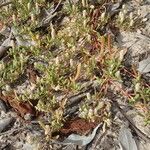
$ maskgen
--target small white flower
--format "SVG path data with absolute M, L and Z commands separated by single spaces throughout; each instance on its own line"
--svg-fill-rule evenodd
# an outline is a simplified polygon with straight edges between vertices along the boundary
M 99 110 L 103 108 L 105 104 L 103 101 L 100 101 L 97 106 L 96 109 Z
M 86 10 L 83 10 L 82 14 L 83 12 L 83 18 L 86 18 L 87 13 Z
M 56 91 L 60 90 L 60 88 L 61 90 L 60 85 L 56 85 L 58 86 L 52 86 L 52 88 Z
M 138 9 L 137 14 L 139 17 L 141 15 L 141 11 L 142 10 Z
M 126 9 L 126 5 L 124 5 L 126 4 L 122 5 L 122 9 Z
M 85 7 L 86 7 L 86 0 L 82 0 L 82 6 Z
M 91 100 L 91 94 L 89 93 L 87 93 L 86 96 L 88 100 Z
M 24 59 L 24 57 L 22 53 L 20 55 L 20 60 L 23 61 Z
M 90 9 L 94 9 L 95 8 L 94 5 L 90 5 Z
M 123 12 L 120 12 L 119 15 L 120 23 L 124 23 L 123 22 L 125 18 L 125 16 Z
M 88 113 L 83 111 L 79 113 L 79 117 L 82 118 L 86 118 L 87 114 Z
M 91 41 L 91 35 L 89 34 L 87 34 L 87 40 L 90 41 Z
M 121 78 L 120 71 L 117 71 L 115 74 L 115 75 L 119 80 Z
M 31 82 L 30 90 L 32 91 L 36 88 L 36 84 L 32 83 Z
M 87 21 L 85 19 L 83 22 L 83 26 L 86 27 Z
M 133 18 L 132 20 L 130 20 L 129 26 L 132 27 L 134 23 L 134 22 Z
M 11 2 L 8 6 L 10 10 L 11 8 L 12 10 L 13 5 Z
M 36 79 L 37 83 L 40 82 L 40 77 L 37 76 Z
M 12 49 L 16 49 L 15 48 L 16 45 L 14 40 L 11 40 L 11 43 Z
M 55 34 L 56 36 L 55 30 L 52 23 L 51 22 L 50 28 L 51 26 L 51 35 L 52 39 L 55 39 Z
M 9 12 L 9 6 L 5 6 L 4 8 L 7 13 Z
M 16 16 L 17 15 L 13 14 L 12 17 L 13 22 L 15 23 L 16 21 Z
M 70 59 L 70 67 L 73 67 L 74 65 L 73 59 Z
M 32 9 L 31 8 L 31 5 L 30 1 L 27 5 L 28 10 Z
M 60 64 L 59 57 L 56 57 L 55 60 L 55 64 L 58 65 Z
M 104 11 L 101 15 L 101 20 L 102 22 L 106 19 L 105 18 L 106 13 Z
M 31 14 L 31 21 L 34 22 L 35 22 L 35 16 L 32 12 Z
M 0 64 L 0 71 L 4 69 L 5 67 L 3 60 Z
M 50 132 L 50 126 L 49 125 L 45 125 L 44 131 L 45 129 L 45 135 L 48 135 Z
M 127 11 L 126 5 L 123 5 L 122 7 L 124 15 L 125 13 L 126 15 Z
M 72 8 L 72 10 L 75 11 L 76 7 L 73 3 Z
M 35 7 L 37 15 L 39 12 L 39 8 L 38 3 L 35 3 Z
M 129 15 L 130 20 L 134 19 L 133 18 L 133 13 L 132 11 Z
M 98 115 L 98 109 L 96 108 L 94 108 L 94 115 Z
M 2 94 L 5 96 L 7 96 L 7 92 L 6 91 L 2 91 Z
M 88 113 L 88 117 L 91 118 L 93 118 L 93 110 L 91 109 L 89 109 Z
M 140 89 L 140 83 L 136 83 L 135 87 L 135 91 L 138 92 Z
M 11 89 L 12 88 L 8 85 L 6 85 L 5 88 L 6 91 L 10 91 Z
M 40 90 L 43 91 L 44 89 L 44 87 L 42 86 L 40 86 Z

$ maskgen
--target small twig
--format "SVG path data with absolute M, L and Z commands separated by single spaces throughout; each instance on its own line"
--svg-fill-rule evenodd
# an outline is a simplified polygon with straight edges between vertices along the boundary
M 56 11 L 62 2 L 62 0 L 59 0 L 58 4 L 57 5 L 53 11 L 52 10 L 52 14 Z
M 150 137 L 149 137 L 145 134 L 133 124 L 131 120 L 126 114 L 123 110 L 124 109 L 121 109 L 118 103 L 116 102 L 118 101 L 113 100 L 112 100 L 114 104 L 115 102 L 115 105 L 124 117 L 129 123 L 131 127 L 136 133 L 140 138 L 149 143 L 150 143 Z

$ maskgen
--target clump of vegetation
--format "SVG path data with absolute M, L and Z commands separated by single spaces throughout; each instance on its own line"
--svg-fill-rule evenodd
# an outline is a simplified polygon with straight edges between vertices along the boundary
M 61 95 L 69 95 L 81 92 L 83 81 L 89 81 L 91 82 L 97 80 L 100 84 L 98 91 L 94 92 L 95 99 L 90 99 L 92 104 L 85 100 L 80 107 L 78 116 L 89 120 L 90 121 L 96 121 L 99 117 L 102 121 L 106 121 L 110 117 L 110 113 L 107 108 L 111 103 L 104 104 L 101 100 L 107 98 L 108 91 L 113 89 L 115 93 L 119 94 L 128 100 L 134 107 L 140 101 L 146 109 L 150 95 L 149 86 L 144 83 L 140 75 L 132 67 L 133 73 L 129 72 L 133 75 L 133 80 L 131 93 L 126 92 L 122 84 L 123 83 L 122 74 L 125 73 L 125 68 L 122 63 L 124 53 L 116 48 L 112 43 L 113 40 L 110 34 L 101 35 L 97 29 L 105 25 L 109 18 L 105 11 L 98 12 L 97 6 L 91 5 L 83 1 L 76 4 L 66 3 L 62 9 L 56 13 L 55 19 L 51 19 L 48 24 L 42 25 L 44 21 L 42 17 L 43 12 L 51 16 L 54 15 L 47 10 L 54 4 L 52 3 L 48 3 L 44 0 L 35 0 L 37 1 L 23 0 L 20 1 L 14 0 L 11 5 L 3 7 L 0 11 L 3 24 L 7 26 L 12 26 L 17 29 L 19 35 L 23 37 L 27 36 L 26 42 L 31 46 L 26 45 L 22 46 L 15 45 L 10 48 L 8 54 L 10 58 L 9 62 L 6 63 L 2 61 L 0 63 L 0 85 L 1 89 L 6 90 L 6 84 L 11 84 L 20 77 L 24 73 L 28 75 L 28 79 L 34 87 L 32 93 L 25 92 L 21 94 L 17 90 L 20 101 L 27 101 L 31 102 L 38 99 L 37 105 L 34 107 L 40 111 L 50 114 L 51 118 L 49 121 L 49 129 L 51 133 L 58 130 L 62 127 L 65 120 L 64 115 L 67 99 L 61 101 L 57 99 L 57 92 L 61 93 Z M 27 73 L 28 65 L 31 60 L 33 69 L 39 73 L 34 76 L 34 84 Z M 119 15 L 120 19 L 115 23 L 120 25 L 124 23 L 124 12 L 120 12 Z M 65 15 L 62 22 L 57 21 L 58 15 Z M 144 116 L 149 123 L 149 112 L 145 112 Z M 131 13 L 129 26 L 133 26 L 133 18 Z M 60 6 L 58 2 L 54 3 L 55 7 Z M 45 125 L 41 124 L 45 130 L 46 129 Z M 32 47 L 30 41 L 33 41 Z M 96 17 L 96 13 L 100 14 Z

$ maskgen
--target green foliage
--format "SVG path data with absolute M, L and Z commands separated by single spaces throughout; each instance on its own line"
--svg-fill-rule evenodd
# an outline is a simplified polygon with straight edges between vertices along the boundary
M 94 6 L 89 6 L 87 3 L 85 7 L 80 1 L 78 5 L 72 5 L 68 3 L 58 14 L 66 14 L 66 20 L 59 26 L 54 25 L 50 21 L 50 27 L 45 27 L 47 32 L 38 30 L 37 32 L 33 31 L 41 25 L 40 12 L 43 6 L 46 10 L 51 4 L 46 5 L 45 0 L 38 0 L 34 1 L 30 0 L 14 0 L 10 7 L 0 10 L 0 19 L 3 20 L 6 25 L 13 25 L 18 31 L 18 35 L 27 35 L 29 41 L 33 40 L 36 44 L 33 46 L 15 46 L 9 50 L 10 61 L 7 63 L 0 62 L 0 88 L 4 87 L 8 84 L 16 80 L 21 74 L 25 73 L 27 67 L 30 59 L 34 58 L 33 69 L 41 73 L 41 76 L 37 75 L 35 81 L 35 88 L 32 93 L 25 92 L 19 96 L 20 99 L 28 101 L 33 100 L 38 100 L 37 109 L 46 113 L 51 114 L 50 127 L 52 131 L 55 131 L 62 127 L 64 119 L 63 114 L 66 107 L 62 107 L 55 96 L 58 91 L 64 94 L 70 94 L 78 93 L 82 88 L 82 80 L 92 81 L 96 80 L 101 83 L 99 99 L 105 96 L 109 88 L 111 88 L 113 82 L 122 82 L 120 71 L 122 68 L 122 64 L 117 55 L 119 51 L 114 51 L 112 45 L 112 52 L 109 48 L 108 40 L 106 36 L 101 36 L 91 24 L 96 24 L 96 28 L 102 27 L 109 19 L 109 15 L 104 13 L 100 16 L 98 16 L 97 21 L 91 21 L 91 13 L 95 10 Z M 132 96 L 130 96 L 130 102 L 133 104 L 143 100 L 146 105 L 149 101 L 150 93 L 150 88 L 144 85 L 139 76 L 137 74 L 132 86 L 134 92 Z M 86 100 L 80 107 L 80 117 L 85 118 L 93 122 L 98 115 L 97 111 L 101 111 L 102 107 L 99 108 L 100 104 L 97 102 L 96 106 L 91 106 Z M 131 26 L 126 22 L 131 21 L 132 18 L 128 18 L 120 13 L 120 17 L 124 17 L 120 23 L 119 19 L 115 22 L 119 26 Z M 12 21 L 8 22 L 9 17 L 12 16 Z M 35 60 L 43 60 L 43 62 L 37 61 Z M 147 123 L 150 123 L 147 118 Z M 102 42 L 101 39 L 105 39 Z

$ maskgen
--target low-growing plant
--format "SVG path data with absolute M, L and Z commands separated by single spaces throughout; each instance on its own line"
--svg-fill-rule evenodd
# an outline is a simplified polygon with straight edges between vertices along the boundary
M 83 81 L 87 81 L 94 82 L 95 80 L 100 83 L 98 90 L 98 94 L 94 93 L 95 99 L 86 98 L 90 99 L 91 103 L 87 100 L 82 103 L 79 107 L 79 117 L 86 119 L 90 121 L 94 121 L 98 118 L 109 122 L 110 112 L 106 108 L 111 106 L 107 103 L 105 107 L 100 100 L 107 97 L 108 91 L 113 90 L 112 86 L 117 88 L 119 95 L 125 98 L 134 106 L 137 102 L 141 102 L 146 106 L 148 105 L 150 94 L 149 86 L 144 83 L 141 77 L 138 73 L 134 74 L 132 82 L 132 93 L 127 93 L 122 86 L 117 86 L 118 84 L 122 84 L 121 72 L 123 69 L 122 61 L 124 56 L 118 49 L 114 48 L 112 42 L 113 40 L 110 34 L 102 35 L 99 33 L 98 29 L 104 26 L 110 19 L 110 17 L 105 10 L 101 9 L 102 11 L 98 10 L 93 4 L 91 7 L 89 2 L 84 0 L 78 2 L 78 5 L 74 3 L 73 4 L 69 3 L 58 12 L 58 16 L 60 14 L 66 15 L 66 20 L 60 24 L 56 22 L 59 25 L 55 25 L 55 20 L 50 21 L 49 26 L 41 27 L 41 21 L 40 17 L 43 6 L 46 9 L 50 7 L 53 3 L 47 4 L 45 0 L 35 0 L 37 1 L 23 0 L 20 1 L 14 0 L 11 6 L 7 9 L 0 10 L 1 15 L 0 17 L 6 25 L 11 25 L 18 31 L 18 35 L 24 37 L 28 37 L 27 41 L 34 41 L 33 46 L 23 46 L 13 45 L 8 54 L 11 58 L 9 62 L 5 63 L 1 60 L 0 65 L 0 89 L 7 89 L 6 86 L 18 78 L 21 74 L 26 73 L 30 60 L 33 64 L 33 70 L 39 72 L 41 75 L 36 75 L 35 83 L 30 83 L 35 85 L 32 92 L 24 91 L 24 93 L 20 94 L 15 91 L 18 99 L 23 101 L 38 100 L 36 107 L 37 110 L 47 113 L 50 117 L 49 123 L 45 124 L 41 121 L 41 125 L 48 134 L 58 130 L 63 126 L 65 106 L 66 101 L 57 101 L 56 91 L 62 92 L 64 95 L 78 93 L 82 88 Z M 132 27 L 134 24 L 134 15 L 130 14 L 128 18 L 126 15 L 126 9 L 123 5 L 123 10 L 119 13 L 118 18 L 115 23 L 119 26 L 126 27 Z M 149 123 L 149 111 L 143 116 L 146 118 L 146 122 Z M 12 15 L 12 21 L 8 22 L 6 21 Z

